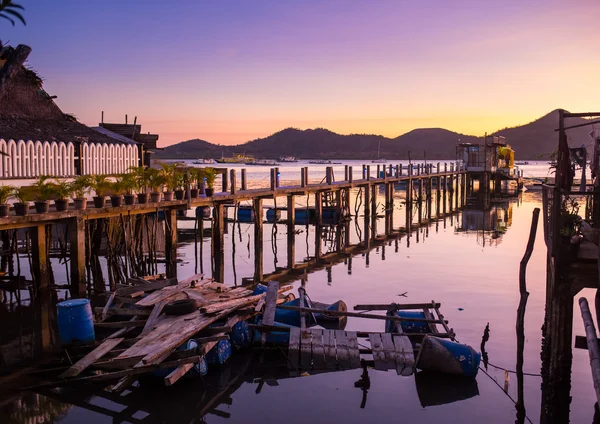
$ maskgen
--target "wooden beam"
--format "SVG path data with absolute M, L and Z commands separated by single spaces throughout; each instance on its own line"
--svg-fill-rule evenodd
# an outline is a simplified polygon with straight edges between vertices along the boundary
M 50 278 L 48 264 L 48 255 L 46 231 L 46 225 L 42 224 L 31 228 L 30 232 L 32 248 L 32 256 L 35 260 L 32 261 L 32 273 L 35 279 L 36 284 L 38 288 L 45 288 L 49 286 L 50 282 Z
M 213 278 L 220 283 L 224 283 L 224 274 L 225 270 L 224 259 L 224 241 L 225 221 L 224 219 L 225 211 L 223 203 L 217 203 L 214 207 L 214 215 L 212 231 L 212 241 L 213 251 L 214 271 Z
M 600 404 L 600 350 L 598 346 L 598 340 L 596 330 L 587 300 L 582 297 L 578 300 L 585 329 L 591 368 L 592 378 L 597 400 Z
M 255 283 L 259 283 L 262 281 L 264 273 L 263 262 L 263 220 L 262 199 L 254 199 L 253 205 L 254 209 L 254 281 Z
M 77 376 L 83 371 L 108 353 L 115 347 L 125 339 L 123 338 L 114 338 L 112 339 L 107 339 L 96 348 L 74 364 L 59 376 L 61 378 L 69 378 Z
M 85 296 L 87 286 L 86 275 L 85 232 L 85 221 L 79 217 L 68 219 L 68 226 L 70 249 L 71 292 L 73 296 Z
M 175 210 L 170 209 L 164 211 L 165 217 L 165 249 L 166 273 L 168 278 L 177 278 L 177 219 Z

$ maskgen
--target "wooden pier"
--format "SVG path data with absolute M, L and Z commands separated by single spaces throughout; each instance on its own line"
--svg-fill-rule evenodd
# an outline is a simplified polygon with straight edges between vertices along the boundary
M 37 287 L 46 287 L 50 284 L 48 242 L 51 225 L 65 224 L 68 238 L 70 265 L 70 288 L 73 296 L 84 296 L 87 290 L 86 267 L 86 237 L 89 237 L 86 224 L 108 218 L 133 219 L 137 216 L 164 213 L 165 227 L 165 257 L 167 277 L 177 277 L 177 211 L 200 207 L 213 207 L 212 232 L 212 247 L 214 266 L 213 279 L 222 282 L 225 266 L 224 252 L 225 206 L 238 204 L 243 201 L 251 201 L 254 209 L 255 282 L 274 279 L 275 275 L 265 276 L 263 269 L 262 247 L 263 237 L 263 200 L 285 197 L 287 201 L 288 249 L 287 273 L 306 264 L 294 264 L 294 220 L 297 196 L 313 196 L 316 219 L 316 236 L 318 241 L 324 224 L 323 207 L 325 202 L 335 203 L 339 209 L 349 209 L 350 189 L 358 189 L 362 194 L 365 231 L 361 246 L 368 249 L 381 238 L 387 238 L 413 230 L 413 207 L 406 207 L 406 221 L 404 226 L 395 226 L 393 220 L 394 194 L 399 186 L 405 193 L 406 204 L 418 206 L 419 225 L 424 225 L 431 220 L 431 204 L 434 200 L 432 187 L 437 186 L 436 205 L 443 204 L 444 215 L 463 206 L 466 196 L 466 172 L 458 165 L 453 163 L 449 165 L 415 164 L 407 169 L 400 165 L 377 166 L 377 175 L 373 176 L 370 164 L 362 166 L 362 179 L 354 180 L 352 166 L 345 166 L 344 180 L 336 181 L 332 167 L 328 167 L 322 183 L 310 184 L 308 178 L 308 167 L 301 168 L 300 185 L 279 186 L 278 177 L 278 168 L 273 168 L 270 173 L 270 184 L 267 188 L 248 189 L 245 170 L 241 170 L 241 187 L 238 183 L 236 170 L 223 170 L 222 191 L 208 197 L 189 198 L 179 201 L 167 201 L 118 207 L 90 208 L 82 211 L 71 208 L 64 212 L 51 211 L 46 214 L 33 214 L 25 216 L 12 215 L 0 220 L 0 231 L 27 228 L 33 252 L 32 271 Z M 377 190 L 383 191 L 385 214 L 384 236 L 378 233 L 377 222 Z M 347 238 L 338 251 L 348 254 L 360 247 L 349 244 Z M 317 250 L 315 262 L 327 261 L 328 257 Z M 422 220 L 422 207 L 429 214 Z M 446 211 L 447 203 L 450 210 Z

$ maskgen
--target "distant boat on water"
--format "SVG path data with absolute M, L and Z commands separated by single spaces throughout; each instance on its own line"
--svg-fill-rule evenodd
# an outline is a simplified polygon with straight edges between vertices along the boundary
M 332 164 L 332 161 L 330 160 L 309 160 L 308 163 L 311 164 L 322 164 L 320 165 L 328 164 Z
M 197 159 L 192 162 L 192 164 L 214 164 L 215 162 L 215 160 L 213 159 Z
M 518 162 L 515 162 L 515 165 L 529 165 L 529 162 L 527 161 L 522 161 Z
M 280 162 L 285 163 L 298 162 L 298 160 L 296 157 L 292 156 L 280 156 L 279 159 Z
M 244 154 L 238 154 L 231 157 L 225 157 L 222 155 L 223 156 L 215 161 L 218 163 L 226 163 L 233 164 L 237 163 L 240 164 L 244 164 L 247 162 L 253 161 L 255 159 L 251 156 L 247 156 Z
M 372 159 L 372 163 L 387 163 L 387 159 L 384 158 L 380 158 L 380 145 L 381 143 L 380 140 L 378 146 L 377 159 L 373 160 Z
M 280 165 L 275 160 L 271 159 L 254 159 L 247 162 L 244 162 L 245 165 L 262 166 L 271 166 Z

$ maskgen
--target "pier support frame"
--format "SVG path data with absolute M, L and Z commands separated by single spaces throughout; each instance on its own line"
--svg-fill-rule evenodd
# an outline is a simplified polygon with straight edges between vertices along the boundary
M 85 296 L 87 284 L 86 283 L 86 264 L 85 241 L 86 236 L 85 231 L 85 221 L 80 218 L 72 218 L 68 224 L 70 251 L 71 297 L 80 297 Z
M 293 194 L 287 197 L 287 265 L 288 269 L 293 269 L 295 265 L 295 202 Z
M 48 242 L 46 234 L 46 225 L 38 225 L 29 229 L 30 233 L 32 252 L 32 257 L 36 259 L 32 261 L 32 273 L 35 279 L 36 284 L 38 288 L 46 288 L 50 285 L 50 280 L 48 260 Z
M 262 209 L 263 202 L 262 198 L 257 198 L 253 200 L 254 216 L 254 266 L 254 279 L 255 283 L 259 283 L 262 281 L 264 273 L 263 260 L 263 207 Z
M 177 278 L 177 211 L 173 209 L 164 210 L 165 218 L 165 251 L 166 273 L 167 278 Z

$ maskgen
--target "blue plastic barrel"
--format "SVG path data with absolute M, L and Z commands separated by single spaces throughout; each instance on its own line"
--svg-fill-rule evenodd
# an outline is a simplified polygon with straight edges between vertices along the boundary
M 254 222 L 254 218 L 255 216 L 253 207 L 239 206 L 238 211 L 237 218 L 239 222 L 246 223 L 250 223 Z
M 59 336 L 62 343 L 67 344 L 75 342 L 86 343 L 92 343 L 95 339 L 94 325 L 91 306 L 89 299 L 71 299 L 57 304 L 57 316 Z
M 205 357 L 208 364 L 215 364 L 222 365 L 230 358 L 232 353 L 231 344 L 229 340 L 220 340 L 206 355 Z
M 423 370 L 439 372 L 473 378 L 477 375 L 481 358 L 481 354 L 477 352 L 470 346 L 445 339 L 429 336 L 425 336 L 421 344 L 421 347 L 418 355 L 419 361 L 416 366 Z
M 305 209 L 296 209 L 295 212 L 295 223 L 298 225 L 304 225 L 313 223 L 315 220 L 315 212 L 314 208 L 308 208 L 310 209 L 303 208 Z
M 430 333 L 431 331 L 427 322 L 400 321 L 400 325 L 404 333 Z M 416 318 L 425 319 L 425 314 L 421 311 L 397 311 L 397 316 L 405 318 Z M 393 332 L 395 325 L 396 321 L 386 321 L 385 326 L 385 332 Z
M 275 221 L 279 221 L 281 218 L 281 211 L 270 208 L 270 209 L 267 210 L 266 217 L 268 222 L 270 223 L 274 223 Z
M 268 344 L 280 346 L 289 346 L 290 331 L 270 331 L 266 333 L 266 343 Z M 262 332 L 258 330 L 254 331 L 254 336 L 253 340 L 254 344 L 261 344 Z M 273 326 L 277 327 L 288 328 L 294 327 L 293 326 L 284 324 L 278 322 L 274 322 Z M 257 320 L 257 324 L 261 324 L 261 320 Z
M 251 345 L 253 336 L 252 331 L 248 325 L 247 321 L 240 321 L 233 326 L 230 336 L 231 343 L 236 349 L 240 349 L 245 348 Z

